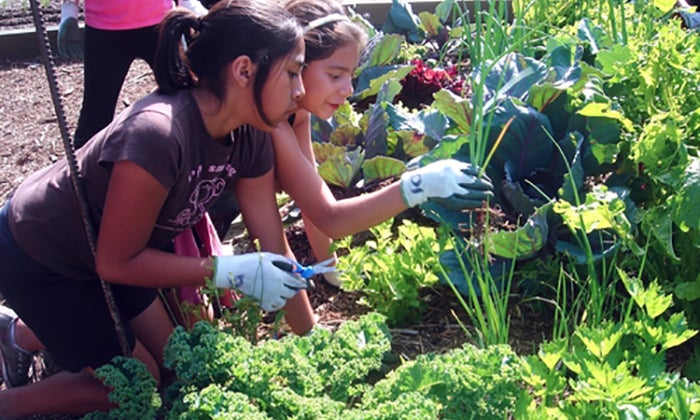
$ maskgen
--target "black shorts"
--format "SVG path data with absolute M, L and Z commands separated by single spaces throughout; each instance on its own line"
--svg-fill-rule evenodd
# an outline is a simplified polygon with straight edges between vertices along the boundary
M 76 373 L 86 367 L 96 368 L 109 362 L 111 358 L 123 354 L 98 276 L 92 281 L 77 281 L 60 275 L 33 260 L 17 246 L 7 224 L 9 203 L 0 210 L 0 293 L 7 303 L 34 332 L 60 368 Z M 123 320 L 127 321 L 138 315 L 152 303 L 157 295 L 157 289 L 113 284 L 111 288 Z M 135 340 L 133 333 L 126 325 L 128 343 L 133 350 Z

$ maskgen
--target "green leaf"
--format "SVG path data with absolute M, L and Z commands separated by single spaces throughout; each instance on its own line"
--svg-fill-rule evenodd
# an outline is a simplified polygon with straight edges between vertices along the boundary
M 578 328 L 574 334 L 581 342 L 589 353 L 596 357 L 597 361 L 602 361 L 607 357 L 623 336 L 619 326 L 612 323 L 607 322 L 595 328 L 583 327 Z
M 656 206 L 642 213 L 642 225 L 647 233 L 649 234 L 665 253 L 669 257 L 676 261 L 681 261 L 674 251 L 673 240 L 673 232 L 674 228 L 672 219 L 668 217 L 669 209 L 665 206 Z
M 551 372 L 557 365 L 567 351 L 568 349 L 568 344 L 566 339 L 559 339 L 542 343 L 537 354 L 538 356 Z
M 438 36 L 443 29 L 443 25 L 437 15 L 429 12 L 420 12 L 418 16 L 420 21 L 420 28 L 425 32 L 428 37 L 434 38 Z
M 420 19 L 413 12 L 410 2 L 403 0 L 393 0 L 392 4 L 382 26 L 382 31 L 389 34 L 394 33 L 399 33 L 404 34 L 409 41 L 415 43 L 421 41 L 421 35 L 419 30 L 420 24 Z
M 655 319 L 665 312 L 669 308 L 673 305 L 673 296 L 663 294 L 658 282 L 654 281 L 644 288 L 641 282 L 638 278 L 629 276 L 621 270 L 617 270 L 620 277 L 628 292 L 633 299 L 637 306 L 644 310 L 650 318 Z
M 681 299 L 685 300 L 690 302 L 695 300 L 700 299 L 700 275 L 698 275 L 694 281 L 688 282 L 682 282 L 677 284 L 674 288 L 674 295 Z
M 571 203 L 576 202 L 577 192 L 582 188 L 584 177 L 584 173 L 580 151 L 581 146 L 584 140 L 579 133 L 572 133 L 571 135 L 575 141 L 576 144 L 575 153 L 569 165 L 570 170 L 565 173 L 562 185 L 559 191 L 559 195 L 561 199 Z
M 530 107 L 520 105 L 509 98 L 496 108 L 495 114 L 490 123 L 488 150 L 492 148 L 501 130 L 512 117 L 512 122 L 503 136 L 502 140 L 493 154 L 489 165 L 507 176 L 501 175 L 501 178 L 508 178 L 518 182 L 539 168 L 545 168 L 552 158 L 553 144 L 548 134 L 553 132 L 548 118 L 543 114 Z
M 425 143 L 423 136 L 413 131 L 397 131 L 392 134 L 392 138 L 395 138 L 397 142 L 397 150 L 391 155 L 403 161 L 409 160 L 424 154 L 429 151 Z
M 336 127 L 341 127 L 347 125 L 357 127 L 360 121 L 361 115 L 355 112 L 351 104 L 347 101 L 343 102 L 333 115 L 333 119 Z
M 399 175 L 405 171 L 406 167 L 403 161 L 393 158 L 385 156 L 378 156 L 365 160 L 362 166 L 362 169 L 366 183 L 370 183 L 379 180 L 390 178 Z
M 478 66 L 474 71 L 474 79 L 483 81 L 486 92 L 485 98 L 490 102 L 498 101 L 502 98 L 516 98 L 520 100 L 525 100 L 532 87 L 547 80 L 549 72 L 547 65 L 537 60 L 519 54 L 511 53 L 504 56 L 494 63 L 488 62 Z M 490 109 L 491 105 L 486 104 L 483 108 Z M 484 77 L 483 71 L 489 71 Z
M 487 250 L 491 253 L 509 259 L 524 259 L 532 257 L 538 253 L 543 247 L 547 240 L 549 229 L 545 214 L 534 213 L 525 224 L 514 231 L 509 231 L 503 230 L 486 235 Z
M 619 121 L 627 131 L 632 132 L 634 131 L 633 123 L 628 119 L 619 111 L 611 109 L 609 103 L 597 103 L 593 102 L 587 104 L 576 113 L 586 117 L 601 117 L 610 118 Z
M 353 101 L 358 101 L 378 94 L 385 82 L 392 80 L 401 80 L 406 77 L 415 66 L 409 65 L 394 65 L 390 66 L 372 67 L 362 71 L 358 78 L 357 85 L 354 96 L 350 99 Z
M 349 125 L 342 125 L 337 127 L 331 134 L 329 140 L 332 145 L 344 148 L 348 148 L 353 147 L 357 145 L 357 139 L 361 134 L 361 133 L 358 127 Z
M 392 103 L 397 94 L 402 90 L 402 86 L 399 80 L 391 79 L 384 82 L 376 96 L 375 104 L 388 103 Z
M 572 231 L 582 230 L 588 234 L 595 230 L 600 230 L 612 228 L 616 230 L 621 229 L 620 224 L 627 220 L 624 215 L 625 206 L 624 202 L 612 191 L 608 191 L 605 186 L 600 185 L 595 187 L 591 192 L 587 194 L 585 202 L 579 206 L 575 206 L 565 201 L 560 200 L 554 203 L 553 210 L 557 213 L 561 215 L 564 222 Z
M 404 40 L 403 35 L 393 34 L 384 35 L 379 42 L 374 48 L 369 62 L 369 67 L 378 67 L 392 64 L 396 59 L 401 51 Z
M 601 50 L 597 55 L 596 60 L 605 74 L 613 76 L 621 73 L 617 70 L 627 68 L 629 62 L 634 60 L 633 54 L 629 46 L 625 46 L 617 43 L 608 48 Z
M 352 184 L 360 169 L 364 159 L 364 152 L 359 148 L 349 151 L 342 147 L 329 144 L 324 144 L 314 143 L 314 152 L 319 151 L 321 155 L 325 158 L 318 168 L 319 175 L 328 183 L 348 189 Z
M 473 113 L 471 102 L 458 96 L 446 89 L 442 89 L 433 95 L 435 100 L 432 105 L 435 108 L 443 114 L 454 121 L 458 130 L 463 134 L 466 135 L 471 131 L 472 112 Z
M 653 5 L 659 8 L 662 12 L 667 13 L 674 9 L 676 6 L 677 8 L 677 2 L 674 0 L 653 0 Z
M 700 201 L 700 158 L 692 157 L 684 173 L 681 187 L 676 192 L 672 199 L 673 219 L 683 230 L 696 230 L 700 229 Z
M 443 0 L 437 5 L 435 9 L 435 13 L 442 22 L 447 22 L 447 21 L 451 14 L 454 6 L 454 0 Z
M 662 349 L 668 349 L 684 343 L 697 335 L 698 331 L 690 329 L 687 323 L 685 316 L 681 313 L 674 313 L 669 317 L 668 321 L 663 320 L 663 334 Z

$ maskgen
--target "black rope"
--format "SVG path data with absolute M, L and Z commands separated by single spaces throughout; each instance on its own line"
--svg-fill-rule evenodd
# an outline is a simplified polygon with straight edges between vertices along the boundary
M 82 217 L 86 234 L 93 257 L 96 251 L 96 233 L 87 202 L 85 187 L 79 171 L 71 137 L 69 133 L 66 119 L 55 73 L 55 66 L 47 34 L 43 22 L 42 13 L 37 0 L 30 0 L 34 23 L 39 42 L 39 46 L 54 107 L 58 122 L 66 157 L 70 171 L 71 179 Z M 125 326 L 113 295 L 110 284 L 100 279 L 101 286 L 110 312 L 119 341 L 123 356 L 131 356 L 131 351 L 127 338 Z

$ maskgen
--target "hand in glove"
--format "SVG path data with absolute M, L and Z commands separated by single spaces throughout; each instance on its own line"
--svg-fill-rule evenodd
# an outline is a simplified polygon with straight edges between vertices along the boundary
M 83 59 L 83 48 L 81 34 L 78 25 L 78 18 L 79 8 L 77 4 L 71 1 L 67 1 L 62 4 L 61 9 L 61 20 L 58 28 L 57 43 L 59 56 L 64 58 L 79 59 Z
M 493 186 L 489 178 L 484 175 L 479 178 L 479 170 L 471 164 L 452 159 L 447 159 L 434 162 L 418 169 L 406 172 L 401 177 L 401 190 L 404 201 L 410 208 L 423 203 L 430 199 L 455 210 L 481 207 L 484 200 L 493 196 Z
M 192 12 L 199 17 L 207 14 L 208 10 L 203 6 L 199 0 L 179 0 L 178 4 L 182 7 L 186 8 Z
M 215 257 L 214 280 L 215 285 L 220 288 L 234 288 L 245 294 L 258 300 L 262 308 L 267 311 L 273 311 L 281 309 L 289 298 L 293 297 L 301 289 L 306 288 L 307 284 L 306 280 L 290 272 L 279 268 L 272 263 L 277 262 L 289 263 L 289 259 L 280 255 L 265 252 Z
M 693 13 L 685 10 L 681 10 L 676 13 L 682 20 L 682 26 L 687 29 L 694 30 L 700 28 L 700 12 L 695 12 Z

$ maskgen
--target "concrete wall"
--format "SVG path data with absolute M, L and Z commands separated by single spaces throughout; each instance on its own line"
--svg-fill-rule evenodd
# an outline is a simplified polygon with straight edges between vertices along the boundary
M 381 27 L 391 5 L 392 0 L 342 0 L 342 4 L 351 7 L 357 12 L 366 17 L 374 26 Z M 434 12 L 437 6 L 442 1 L 428 0 L 408 0 L 414 13 L 418 14 L 423 11 Z M 476 1 L 474 0 L 456 0 L 462 8 L 466 7 L 468 10 L 473 11 Z M 488 9 L 489 5 L 489 0 L 482 0 L 480 4 L 482 10 Z M 512 0 L 501 0 L 507 2 L 509 12 L 512 11 Z

